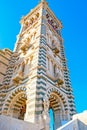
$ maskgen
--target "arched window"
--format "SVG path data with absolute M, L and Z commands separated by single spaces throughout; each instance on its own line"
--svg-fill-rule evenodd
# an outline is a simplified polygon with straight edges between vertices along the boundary
M 52 47 L 54 44 L 54 40 L 52 40 Z
M 57 69 L 56 65 L 54 65 L 54 74 L 55 74 Z
M 31 23 L 33 24 L 34 20 L 33 16 L 31 19 Z
M 22 66 L 22 74 L 24 74 L 25 68 L 25 63 L 23 61 Z
M 36 14 L 37 18 L 39 17 L 39 13 Z
M 33 36 L 33 40 L 34 40 L 36 36 L 36 32 L 34 32 Z

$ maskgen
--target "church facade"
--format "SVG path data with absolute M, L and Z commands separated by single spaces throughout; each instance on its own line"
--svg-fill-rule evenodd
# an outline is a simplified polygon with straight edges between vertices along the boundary
M 61 34 L 62 25 L 60 21 L 56 17 L 49 7 L 48 8 L 48 3 L 44 0 L 42 0 L 34 9 L 30 11 L 30 13 L 23 17 L 20 22 L 21 24 L 21 29 L 19 34 L 18 35 L 14 50 L 14 52 L 8 49 L 0 50 L 0 114 L 10 116 L 17 119 L 26 121 L 34 123 L 39 125 L 40 130 L 49 130 L 50 128 L 50 117 L 51 119 L 49 112 L 51 109 L 53 112 L 54 122 L 53 126 L 55 130 L 56 129 L 59 128 L 62 124 L 63 121 L 67 121 L 71 120 L 73 115 L 76 113 L 73 93 L 70 80 L 69 71 L 67 67 L 67 63 L 64 50 L 64 45 L 63 40 Z

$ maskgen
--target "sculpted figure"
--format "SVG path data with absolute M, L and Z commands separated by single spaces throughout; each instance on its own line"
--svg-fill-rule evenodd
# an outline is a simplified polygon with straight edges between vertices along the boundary
M 46 96 L 43 100 L 43 103 L 44 109 L 42 114 L 45 128 L 45 130 L 49 130 L 50 123 L 49 125 L 50 121 L 49 112 L 49 101 L 47 97 Z
M 47 97 L 46 96 L 43 100 L 44 110 L 44 112 L 48 112 L 49 110 L 49 101 Z

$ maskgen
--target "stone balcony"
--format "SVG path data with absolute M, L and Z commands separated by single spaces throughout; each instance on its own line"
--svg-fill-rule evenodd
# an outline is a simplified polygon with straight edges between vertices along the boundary
M 55 44 L 53 44 L 52 47 L 53 52 L 56 54 L 60 53 L 59 52 L 59 47 Z
M 20 49 L 21 49 L 22 52 L 26 52 L 28 49 L 29 45 L 27 43 L 23 42 L 23 44 L 22 44 Z
M 60 73 L 59 74 L 58 72 L 54 74 L 55 80 L 57 81 L 58 85 L 63 85 L 64 82 L 63 77 Z
M 13 83 L 17 84 L 21 82 L 23 78 L 23 74 L 21 73 L 17 73 L 15 74 L 14 74 L 12 79 Z

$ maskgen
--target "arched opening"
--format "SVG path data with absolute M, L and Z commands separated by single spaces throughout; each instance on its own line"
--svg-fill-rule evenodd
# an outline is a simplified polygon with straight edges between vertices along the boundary
M 26 100 L 27 100 L 26 96 L 24 92 L 18 92 L 20 93 L 16 94 L 16 97 L 15 95 L 11 101 L 11 103 L 9 105 L 8 113 L 7 114 L 12 117 L 15 118 L 22 120 L 24 120 L 25 115 L 26 111 Z
M 64 99 L 65 98 L 61 96 L 58 92 L 54 91 L 52 93 L 51 91 L 49 98 L 48 97 L 49 103 L 49 109 L 50 123 L 50 130 L 55 130 L 66 123 L 68 120 L 68 110 L 66 108 L 66 104 Z
M 63 109 L 62 106 L 59 96 L 55 93 L 57 92 L 51 92 L 49 99 L 50 103 L 50 105 L 49 109 L 51 109 L 51 113 L 50 118 L 51 123 L 49 124 L 53 124 L 55 125 L 51 126 L 53 130 L 61 126 L 61 110 Z M 51 120 L 51 115 L 53 118 L 53 120 Z M 51 130 L 51 129 L 50 128 L 50 130 Z

